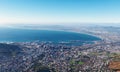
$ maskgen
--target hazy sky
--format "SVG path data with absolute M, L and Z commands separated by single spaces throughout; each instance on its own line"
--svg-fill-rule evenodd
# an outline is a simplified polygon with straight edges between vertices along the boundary
M 119 23 L 120 21 L 120 0 L 0 0 L 0 22 L 1 24 L 8 23 L 27 23 L 25 24 L 34 23 L 68 23 Z

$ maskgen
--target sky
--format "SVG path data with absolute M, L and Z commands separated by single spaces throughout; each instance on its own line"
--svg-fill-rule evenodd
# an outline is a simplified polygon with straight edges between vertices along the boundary
M 22 23 L 27 24 L 46 24 L 69 23 L 120 23 L 120 0 L 0 0 L 0 24 L 18 24 Z

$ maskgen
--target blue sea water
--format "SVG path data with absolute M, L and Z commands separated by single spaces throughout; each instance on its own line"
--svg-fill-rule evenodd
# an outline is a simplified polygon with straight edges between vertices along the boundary
M 88 41 L 101 40 L 98 38 L 90 35 L 71 32 L 60 31 L 46 30 L 34 30 L 30 29 L 32 30 L 28 29 L 19 29 L 5 28 L 0 28 L 0 42 L 5 42 L 9 41 L 10 42 L 21 42 L 36 41 L 36 40 L 43 41 L 54 41 L 52 42 L 57 41 L 68 41 L 75 40 Z

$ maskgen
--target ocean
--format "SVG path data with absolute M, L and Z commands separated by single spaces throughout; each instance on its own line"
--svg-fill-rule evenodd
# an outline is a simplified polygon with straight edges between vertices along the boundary
M 0 42 L 29 42 L 38 40 L 41 41 L 50 41 L 54 42 L 67 41 L 73 41 L 77 40 L 84 41 L 91 41 L 100 40 L 100 39 L 94 36 L 89 35 L 81 33 L 70 32 L 62 31 L 47 30 L 41 30 L 27 29 L 21 29 L 7 28 L 0 28 Z

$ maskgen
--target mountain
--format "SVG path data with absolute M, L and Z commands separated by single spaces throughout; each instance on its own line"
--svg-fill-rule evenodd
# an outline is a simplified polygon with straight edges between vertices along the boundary
M 0 56 L 4 56 L 8 55 L 6 56 L 11 55 L 15 55 L 21 52 L 22 51 L 20 47 L 16 45 L 6 44 L 0 43 Z

